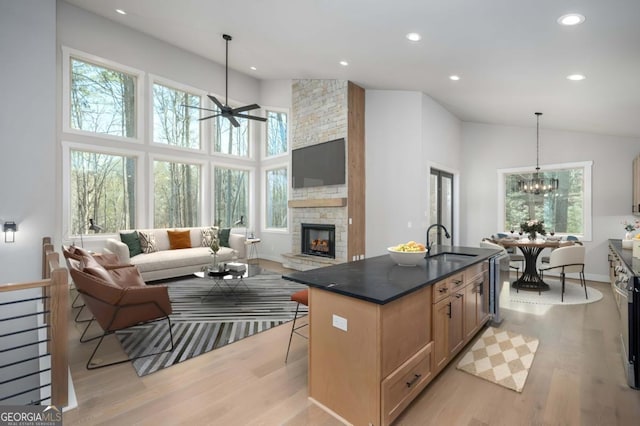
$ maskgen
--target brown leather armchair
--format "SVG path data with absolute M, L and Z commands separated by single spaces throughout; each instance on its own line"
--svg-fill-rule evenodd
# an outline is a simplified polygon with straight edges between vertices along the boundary
M 99 340 L 86 365 L 86 369 L 94 369 L 130 361 L 140 358 L 170 351 L 174 349 L 174 344 L 169 315 L 173 313 L 166 286 L 159 285 L 146 286 L 135 266 L 121 265 L 115 268 L 108 269 L 100 265 L 92 256 L 83 256 L 81 261 L 69 259 L 70 273 L 78 290 L 94 317 L 87 325 L 80 339 L 82 343 L 98 339 Z M 163 320 L 167 320 L 172 348 L 155 353 L 143 355 L 101 365 L 92 365 L 93 359 L 105 336 L 133 326 Z M 101 335 L 86 339 L 85 336 L 89 328 L 95 320 L 104 331 Z
M 70 258 L 79 262 L 82 260 L 82 256 L 92 256 L 100 264 L 106 268 L 114 268 L 129 265 L 121 265 L 117 255 L 110 253 L 101 253 L 94 256 L 93 254 L 83 248 L 72 245 L 73 246 L 68 246 L 62 245 L 62 252 L 67 264 L 69 270 L 72 268 L 69 262 Z M 75 309 L 80 308 L 75 316 L 74 321 L 78 323 L 84 323 L 92 320 L 90 319 L 79 319 L 80 316 L 86 304 L 78 302 L 81 293 L 77 292 L 70 306 Z

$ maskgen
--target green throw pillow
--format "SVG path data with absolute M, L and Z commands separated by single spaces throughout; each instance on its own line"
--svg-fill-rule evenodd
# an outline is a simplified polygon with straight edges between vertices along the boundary
M 130 258 L 137 255 L 143 253 L 138 233 L 135 231 L 130 233 L 120 233 L 121 241 L 127 245 L 130 253 Z
M 229 247 L 229 242 L 230 228 L 224 228 L 219 230 L 219 242 L 220 246 Z

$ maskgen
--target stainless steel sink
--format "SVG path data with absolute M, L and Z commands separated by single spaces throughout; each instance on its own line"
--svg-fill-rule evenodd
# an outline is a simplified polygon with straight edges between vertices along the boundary
M 429 257 L 428 259 L 433 260 L 448 262 L 460 263 L 468 261 L 477 256 L 472 254 L 454 253 L 440 253 Z

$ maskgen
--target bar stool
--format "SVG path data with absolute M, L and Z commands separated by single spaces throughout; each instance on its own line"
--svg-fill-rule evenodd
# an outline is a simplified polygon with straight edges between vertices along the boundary
M 309 338 L 296 330 L 298 330 L 308 325 L 308 322 L 304 324 L 300 325 L 296 327 L 296 321 L 298 317 L 299 308 L 300 304 L 308 306 L 308 289 L 303 289 L 291 295 L 291 301 L 297 302 L 296 309 L 294 316 L 291 332 L 286 355 L 285 360 L 285 364 L 287 361 L 291 343 L 292 337 L 294 333 L 302 337 Z

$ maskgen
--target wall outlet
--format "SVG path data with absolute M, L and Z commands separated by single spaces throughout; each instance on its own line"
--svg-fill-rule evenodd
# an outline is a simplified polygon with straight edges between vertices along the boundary
M 346 332 L 348 328 L 348 323 L 347 319 L 334 314 L 333 313 L 333 318 L 332 323 L 333 321 L 333 326 Z

